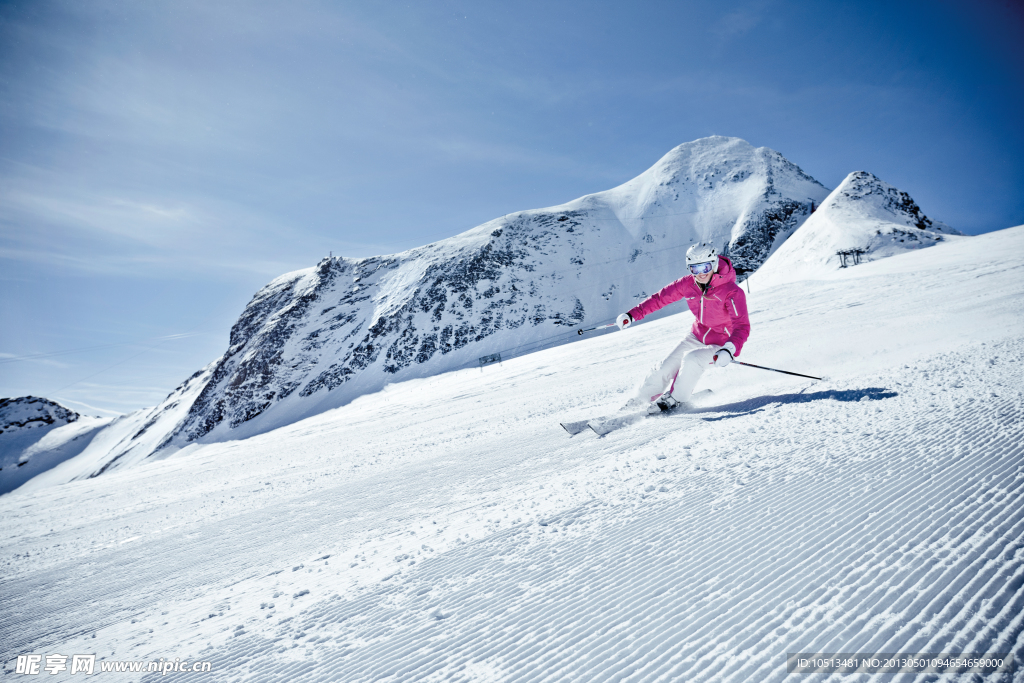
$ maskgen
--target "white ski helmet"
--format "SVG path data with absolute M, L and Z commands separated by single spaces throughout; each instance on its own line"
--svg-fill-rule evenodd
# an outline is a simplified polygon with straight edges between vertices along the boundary
M 709 262 L 712 264 L 711 271 L 716 273 L 718 269 L 718 255 L 713 245 L 704 242 L 692 245 L 686 252 L 686 264 L 688 269 L 695 264 L 700 264 Z

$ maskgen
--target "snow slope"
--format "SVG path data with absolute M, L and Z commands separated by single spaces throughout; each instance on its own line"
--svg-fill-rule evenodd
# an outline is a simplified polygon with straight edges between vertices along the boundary
M 927 217 L 909 195 L 869 173 L 861 171 L 849 174 L 812 215 L 792 236 L 778 247 L 750 279 L 749 287 L 769 287 L 782 283 L 824 277 L 841 267 L 842 259 L 836 252 L 860 249 L 860 261 L 873 261 L 907 251 L 932 246 L 944 241 L 962 239 L 962 233 Z M 847 268 L 854 264 L 852 257 L 847 256 Z
M 686 248 L 697 240 L 711 241 L 730 254 L 741 273 L 753 269 L 810 214 L 810 204 L 826 197 L 827 190 L 778 153 L 735 138 L 711 137 L 680 145 L 639 176 L 621 186 L 554 207 L 511 214 L 451 238 L 398 254 L 364 259 L 326 258 L 315 267 L 282 275 L 257 292 L 232 329 L 228 351 L 156 406 L 119 419 L 81 458 L 47 477 L 47 481 L 68 481 L 122 468 L 195 442 L 206 443 L 249 437 L 334 408 L 393 383 L 477 364 L 479 358 L 498 353 L 507 358 L 573 339 L 576 327 L 607 322 L 679 275 Z
M 107 425 L 111 420 L 82 415 L 58 403 L 40 397 L 0 398 L 0 494 L 11 491 L 30 479 L 81 453 L 98 430 Z
M 686 311 L 633 329 L 487 366 L 402 382 L 328 412 L 246 440 L 190 446 L 158 462 L 60 486 L 27 486 L 0 499 L 0 645 L 6 673 L 19 653 L 95 653 L 106 660 L 209 659 L 212 673 L 174 676 L 187 681 L 783 680 L 788 652 L 1008 652 L 1024 657 L 1024 350 L 1024 226 L 836 271 L 829 278 L 752 291 L 752 332 L 743 360 L 829 377 L 818 383 L 737 366 L 709 371 L 700 386 L 714 389 L 714 401 L 694 412 L 653 419 L 608 435 L 567 437 L 557 421 L 600 414 L 621 403 L 691 324 Z M 828 679 L 890 681 L 891 674 Z M 1022 671 L 985 680 L 1024 682 Z
M 100 476 L 109 471 L 135 465 L 150 460 L 158 460 L 177 449 L 170 449 L 154 456 L 154 452 L 166 441 L 168 433 L 174 430 L 183 420 L 196 397 L 205 385 L 214 367 L 212 363 L 178 386 L 160 405 L 106 420 L 75 457 L 64 459 L 35 475 L 31 482 L 33 488 Z M 35 459 L 42 461 L 44 453 L 39 452 Z

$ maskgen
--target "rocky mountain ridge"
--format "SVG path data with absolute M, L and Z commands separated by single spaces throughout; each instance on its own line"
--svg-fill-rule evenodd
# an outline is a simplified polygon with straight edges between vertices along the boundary
M 13 398 L 0 398 L 0 434 L 12 434 L 22 430 L 27 429 L 66 424 L 74 422 L 80 418 L 80 414 L 58 403 L 44 398 L 31 396 Z

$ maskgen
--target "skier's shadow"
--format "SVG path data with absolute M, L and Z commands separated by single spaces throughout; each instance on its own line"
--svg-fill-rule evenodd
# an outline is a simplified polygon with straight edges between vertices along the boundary
M 756 397 L 730 404 L 704 408 L 697 408 L 686 412 L 690 415 L 712 414 L 716 417 L 701 417 L 706 421 L 716 421 L 738 417 L 763 411 L 766 407 L 775 404 L 794 404 L 828 400 L 847 402 L 874 401 L 896 397 L 899 393 L 880 387 L 848 390 L 835 390 Z

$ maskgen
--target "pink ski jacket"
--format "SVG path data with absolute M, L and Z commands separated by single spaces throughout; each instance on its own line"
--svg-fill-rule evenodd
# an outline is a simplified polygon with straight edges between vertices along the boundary
M 722 346 L 729 340 L 735 345 L 737 357 L 751 332 L 744 291 L 736 284 L 736 273 L 728 258 L 720 256 L 718 270 L 714 274 L 703 292 L 691 274 L 671 283 L 632 309 L 627 312 L 633 320 L 637 321 L 669 304 L 685 298 L 690 309 L 696 318 L 691 331 L 696 338 L 709 345 Z

